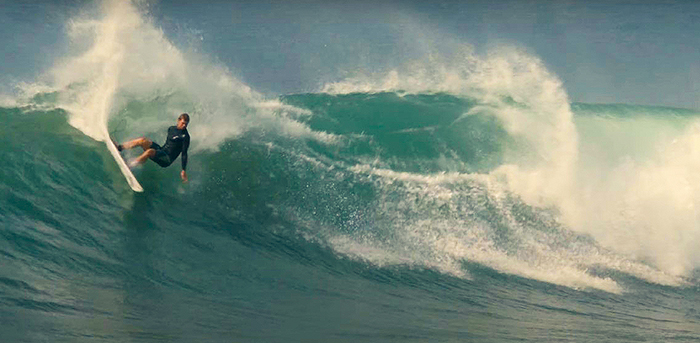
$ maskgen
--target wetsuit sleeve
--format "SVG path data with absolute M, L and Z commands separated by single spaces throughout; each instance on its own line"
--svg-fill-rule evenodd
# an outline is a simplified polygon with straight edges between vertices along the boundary
M 186 170 L 186 166 L 188 161 L 188 149 L 190 142 L 190 138 L 189 133 L 185 138 L 184 142 L 183 143 L 181 156 L 182 164 L 182 171 Z

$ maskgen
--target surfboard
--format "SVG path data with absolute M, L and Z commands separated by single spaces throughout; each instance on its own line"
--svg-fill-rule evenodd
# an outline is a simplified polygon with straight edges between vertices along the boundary
M 127 182 L 131 188 L 135 192 L 142 192 L 144 191 L 142 187 L 128 166 L 118 150 L 116 146 L 110 138 L 108 132 L 105 132 L 105 136 L 109 138 L 105 142 L 108 149 L 114 158 L 118 165 Z

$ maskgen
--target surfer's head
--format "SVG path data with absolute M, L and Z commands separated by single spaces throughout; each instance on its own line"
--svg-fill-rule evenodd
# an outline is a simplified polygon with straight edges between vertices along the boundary
M 190 118 L 188 114 L 186 113 L 182 113 L 178 118 L 177 124 L 177 128 L 181 130 L 186 128 L 190 120 Z

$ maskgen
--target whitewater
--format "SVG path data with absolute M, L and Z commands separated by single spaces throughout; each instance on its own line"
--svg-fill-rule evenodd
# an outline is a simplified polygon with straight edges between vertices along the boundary
M 147 3 L 114 0 L 81 10 L 66 24 L 67 52 L 35 79 L 19 81 L 0 105 L 0 342 L 450 342 L 569 341 L 578 342 L 695 341 L 700 339 L 698 278 L 700 233 L 700 112 L 686 108 L 572 102 L 561 80 L 536 56 L 521 47 L 499 46 L 482 53 L 463 43 L 452 54 L 413 60 L 383 71 L 365 71 L 320 85 L 313 91 L 271 96 L 255 90 L 220 62 L 194 48 L 175 45 L 149 12 Z M 149 162 L 133 171 L 146 191 L 133 193 L 106 147 L 105 129 L 119 142 L 145 135 L 160 144 L 167 128 L 184 112 L 190 114 L 189 184 L 180 182 L 178 161 L 165 170 Z

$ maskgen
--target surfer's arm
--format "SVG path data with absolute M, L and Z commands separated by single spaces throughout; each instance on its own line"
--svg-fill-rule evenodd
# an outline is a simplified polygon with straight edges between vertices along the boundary
M 187 164 L 188 160 L 188 149 L 190 141 L 189 134 L 185 139 L 183 143 L 181 155 L 182 165 L 182 170 L 185 171 L 186 169 Z
M 186 168 L 188 160 L 188 149 L 190 141 L 189 136 L 188 134 L 183 144 L 181 156 L 182 164 L 181 179 L 182 177 L 183 182 L 187 182 L 188 180 L 186 170 Z

